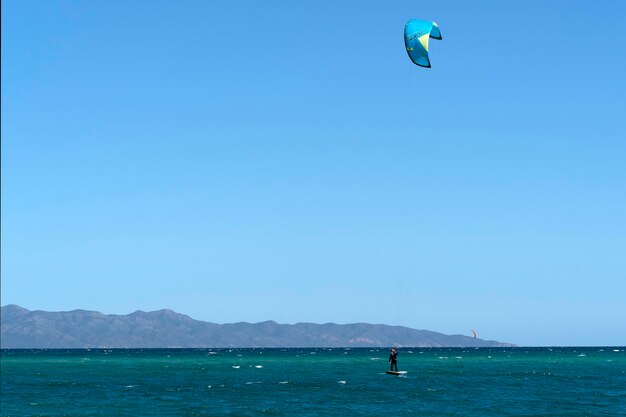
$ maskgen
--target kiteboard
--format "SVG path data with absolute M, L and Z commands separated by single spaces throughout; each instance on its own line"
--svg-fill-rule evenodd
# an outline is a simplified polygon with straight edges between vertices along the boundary
M 400 375 L 406 374 L 406 371 L 386 371 L 387 374 L 399 376 Z

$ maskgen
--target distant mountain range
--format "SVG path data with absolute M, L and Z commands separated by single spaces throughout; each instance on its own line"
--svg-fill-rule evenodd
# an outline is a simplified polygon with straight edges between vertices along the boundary
M 76 310 L 65 312 L 30 311 L 16 305 L 8 305 L 1 308 L 0 322 L 1 326 L 0 348 L 138 348 L 261 347 L 387 347 L 392 346 L 407 347 L 507 347 L 516 345 L 458 335 L 446 335 L 432 331 L 411 329 L 407 327 L 360 323 L 353 324 L 315 323 L 279 324 L 274 322 L 218 324 L 196 320 L 168 309 L 150 312 L 137 311 L 127 315 L 107 315 L 94 311 Z

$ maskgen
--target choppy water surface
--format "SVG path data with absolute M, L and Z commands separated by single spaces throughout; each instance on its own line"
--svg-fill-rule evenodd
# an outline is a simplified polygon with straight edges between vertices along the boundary
M 386 375 L 388 351 L 381 349 L 252 349 L 139 350 L 3 350 L 0 354 L 0 416 L 191 416 L 214 415 L 253 416 L 357 416 L 365 415 L 430 416 L 626 416 L 626 347 L 608 348 L 561 348 L 401 349 L 398 367 L 408 373 L 400 377 Z

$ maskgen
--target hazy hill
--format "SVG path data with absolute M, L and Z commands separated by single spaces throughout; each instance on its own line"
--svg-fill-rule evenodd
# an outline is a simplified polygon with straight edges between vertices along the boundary
M 199 321 L 167 309 L 150 312 L 137 311 L 127 315 L 105 315 L 95 311 L 76 310 L 65 312 L 30 311 L 16 305 L 8 305 L 1 308 L 1 330 L 0 347 L 5 348 L 82 348 L 113 347 L 143 348 L 182 347 L 188 348 L 201 347 L 345 347 L 404 346 L 427 347 L 485 347 L 514 346 L 507 343 L 477 339 L 461 335 L 446 335 L 432 331 L 411 329 L 407 327 L 360 323 L 343 325 L 331 323 L 321 324 L 306 323 L 288 324 L 279 324 L 275 322 L 219 324 Z

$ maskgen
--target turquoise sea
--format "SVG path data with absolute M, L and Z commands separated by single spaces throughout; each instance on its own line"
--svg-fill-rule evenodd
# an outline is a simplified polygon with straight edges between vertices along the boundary
M 405 348 L 400 350 L 399 369 L 408 372 L 400 377 L 386 375 L 388 351 L 384 349 L 253 349 L 61 350 L 1 350 L 0 355 L 0 416 L 398 416 L 626 416 L 626 347 L 595 348 Z

